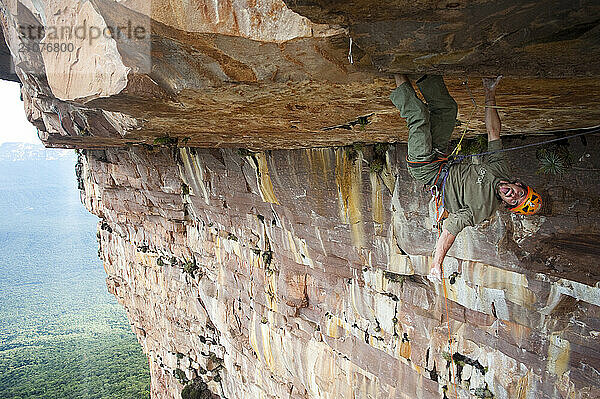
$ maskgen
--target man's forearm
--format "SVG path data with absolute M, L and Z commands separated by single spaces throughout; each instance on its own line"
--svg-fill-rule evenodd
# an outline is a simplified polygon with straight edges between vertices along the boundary
M 501 122 L 497 111 L 495 94 L 496 88 L 502 77 L 500 75 L 495 79 L 484 78 L 483 83 L 485 94 L 485 123 L 488 135 L 488 141 L 493 141 L 500 138 Z
M 453 244 L 455 240 L 455 236 L 445 229 L 443 229 L 441 234 L 437 241 L 436 246 L 433 263 L 433 266 L 441 270 L 441 266 L 446 255 L 448 251 Z
M 486 92 L 485 101 L 486 108 L 485 111 L 485 122 L 488 135 L 488 141 L 492 141 L 496 140 L 500 138 L 501 122 L 496 107 L 495 92 Z

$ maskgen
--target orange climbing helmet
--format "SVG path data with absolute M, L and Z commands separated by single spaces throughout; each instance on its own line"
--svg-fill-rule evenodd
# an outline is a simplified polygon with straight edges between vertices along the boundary
M 514 207 L 509 209 L 511 212 L 524 215 L 532 215 L 538 213 L 542 206 L 542 199 L 540 195 L 534 191 L 531 187 L 527 186 L 527 192 L 525 197 L 519 204 Z

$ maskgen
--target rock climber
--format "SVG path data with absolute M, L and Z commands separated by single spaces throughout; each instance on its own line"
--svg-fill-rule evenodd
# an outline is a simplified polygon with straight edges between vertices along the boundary
M 476 225 L 491 217 L 502 203 L 511 212 L 526 215 L 536 214 L 541 208 L 542 202 L 541 197 L 530 187 L 518 180 L 512 178 L 503 152 L 497 152 L 480 156 L 478 163 L 465 159 L 460 162 L 449 160 L 445 156 L 452 132 L 456 124 L 457 104 L 450 95 L 441 75 L 426 75 L 417 80 L 416 84 L 425 100 L 426 104 L 418 98 L 407 75 L 395 75 L 397 88 L 391 93 L 390 98 L 393 103 L 400 111 L 401 116 L 406 119 L 409 131 L 407 163 L 409 173 L 416 179 L 426 185 L 444 206 L 439 211 L 438 224 L 443 220 L 428 278 L 432 280 L 441 281 L 442 273 L 442 263 L 457 235 L 464 227 Z M 488 152 L 503 149 L 500 136 L 501 122 L 497 111 L 495 95 L 497 86 L 502 77 L 498 77 L 494 79 L 484 78 L 483 83 L 485 94 L 485 122 L 488 138 Z

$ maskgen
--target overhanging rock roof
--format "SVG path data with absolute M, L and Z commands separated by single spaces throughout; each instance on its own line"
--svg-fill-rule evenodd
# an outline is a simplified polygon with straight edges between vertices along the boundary
M 600 5 L 590 1 L 574 5 L 567 1 L 553 2 L 482 1 L 475 4 L 445 3 L 374 2 L 288 1 L 267 1 L 249 10 L 242 1 L 200 10 L 190 6 L 166 7 L 160 2 L 130 2 L 129 8 L 109 0 L 96 0 L 89 2 L 44 1 L 37 9 L 19 2 L 3 5 L 2 25 L 19 77 L 24 85 L 24 99 L 29 118 L 39 128 L 42 139 L 49 146 L 82 148 L 164 143 L 201 147 L 239 147 L 262 149 L 345 145 L 354 142 L 394 142 L 406 140 L 406 127 L 388 98 L 393 86 L 392 72 L 445 73 L 450 90 L 459 104 L 459 132 L 468 124 L 470 134 L 484 132 L 482 108 L 473 113 L 474 103 L 482 104 L 481 75 L 505 74 L 498 98 L 505 133 L 524 133 L 594 126 L 600 118 L 599 87 Z M 83 20 L 88 21 L 88 38 L 49 38 L 59 27 L 80 27 Z M 92 26 L 100 32 L 120 26 L 122 35 L 114 33 L 93 38 Z M 28 34 L 22 26 L 43 26 L 47 36 Z M 144 30 L 141 41 L 131 37 L 131 27 Z M 58 42 L 60 51 L 35 51 Z

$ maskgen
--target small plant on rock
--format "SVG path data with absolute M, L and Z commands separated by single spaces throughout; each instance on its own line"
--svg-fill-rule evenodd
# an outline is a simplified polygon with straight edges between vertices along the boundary
M 366 126 L 370 123 L 369 118 L 372 114 L 371 115 L 365 116 L 359 116 L 356 121 L 360 128 L 360 130 L 364 130 Z
M 487 383 L 486 383 L 485 387 L 481 387 L 474 389 L 473 393 L 475 397 L 483 399 L 489 399 L 494 398 L 494 397 L 493 393 L 489 390 Z
M 191 259 L 193 260 L 186 261 L 183 266 L 183 270 L 187 273 L 193 278 L 195 274 L 198 270 L 199 268 L 196 263 L 195 259 Z
M 572 164 L 572 158 L 568 148 L 564 145 L 555 145 L 548 147 L 539 149 L 536 154 L 539 164 L 538 173 L 550 175 L 561 175 L 565 173 Z
M 372 173 L 380 173 L 383 171 L 385 163 L 381 160 L 377 158 L 375 158 L 369 165 L 371 174 Z
M 387 162 L 386 155 L 391 145 L 387 143 L 378 143 L 373 146 L 373 158 L 369 164 L 371 173 L 381 173 L 384 169 Z
M 190 194 L 190 190 L 188 185 L 184 183 L 181 183 L 181 188 L 183 196 L 184 195 L 188 195 Z
M 159 137 L 158 137 L 154 139 L 153 144 L 154 145 L 172 146 L 177 145 L 178 141 L 178 139 L 174 137 L 171 137 L 167 135 Z
M 348 159 L 352 162 L 356 161 L 359 157 L 359 153 L 362 152 L 363 147 L 362 143 L 354 143 L 351 145 L 346 147 L 346 151 Z
M 189 381 L 186 376 L 184 371 L 178 368 L 174 370 L 174 376 L 180 383 L 184 385 Z
M 239 148 L 237 151 L 238 155 L 242 157 L 245 157 L 252 156 L 255 154 L 254 152 L 244 148 Z
M 213 396 L 212 392 L 208 389 L 208 385 L 200 378 L 197 378 L 185 386 L 181 394 L 181 399 L 211 399 Z
M 488 143 L 487 135 L 477 135 L 477 136 L 463 140 L 462 150 L 460 152 L 461 155 L 470 155 L 479 154 L 487 151 L 487 147 Z

